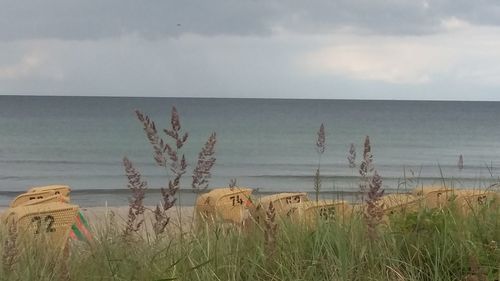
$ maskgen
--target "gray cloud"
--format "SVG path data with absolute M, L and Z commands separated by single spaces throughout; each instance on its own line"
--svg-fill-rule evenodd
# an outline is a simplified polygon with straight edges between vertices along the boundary
M 272 6 L 256 2 L 240 2 L 232 1 L 225 4 L 218 1 L 193 1 L 189 0 L 175 1 L 148 1 L 114 0 L 105 1 L 95 0 L 82 1 L 60 0 L 37 0 L 28 2 L 20 1 L 4 1 L 0 5 L 0 40 L 56 38 L 61 39 L 97 39 L 120 36 L 126 34 L 137 34 L 147 37 L 155 37 L 176 36 L 182 33 L 193 33 L 209 35 L 224 34 L 239 34 L 243 35 L 269 32 L 269 26 L 265 21 L 273 16 Z
M 455 99 L 498 100 L 499 54 L 500 38 L 493 38 L 500 28 L 482 28 L 434 36 L 415 36 L 408 38 L 338 34 L 333 39 L 329 36 L 312 36 L 300 34 L 267 37 L 251 36 L 225 36 L 211 37 L 196 35 L 185 35 L 175 40 L 166 39 L 146 40 L 138 36 L 128 36 L 103 40 L 41 40 L 0 43 L 0 94 L 88 95 L 137 96 L 246 97 L 305 98 L 426 99 Z M 302 63 L 312 53 L 327 51 L 333 46 L 339 46 L 346 61 L 332 69 L 307 70 Z M 404 83 L 423 74 L 431 78 L 425 83 Z M 2 65 L 2 54 L 9 54 L 7 62 Z M 393 73 L 388 79 L 379 73 Z M 386 82 L 395 79 L 402 83 Z M 445 60 L 443 67 L 441 60 L 442 56 Z M 461 41 L 468 42 L 461 47 Z
M 209 36 L 222 35 L 270 35 L 276 28 L 307 33 L 319 33 L 330 32 L 335 29 L 348 27 L 364 32 L 387 34 L 422 34 L 439 32 L 442 19 L 453 17 L 479 24 L 500 24 L 500 2 L 492 0 L 480 0 L 476 1 L 462 0 L 363 0 L 309 1 L 251 0 L 243 1 L 203 0 L 155 1 L 111 0 L 48 0 L 16 1 L 0 0 L 0 41 L 6 41 L 24 39 L 46 39 L 89 40 L 116 37 L 129 34 L 135 34 L 152 39 L 156 38 L 175 37 L 185 33 L 192 33 Z
M 0 0 L 0 94 L 93 95 L 233 97 L 451 99 L 498 100 L 500 69 L 500 3 L 483 0 L 471 1 L 467 0 L 335 0 L 288 1 L 270 0 L 228 1 L 216 0 L 142 1 L 120 0 L 57 0 L 9 1 Z

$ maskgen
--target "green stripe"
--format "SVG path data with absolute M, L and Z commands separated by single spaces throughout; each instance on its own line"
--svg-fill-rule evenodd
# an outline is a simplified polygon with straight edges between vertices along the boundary
M 74 232 L 78 239 L 82 241 L 86 239 L 85 238 L 83 234 L 81 232 L 76 225 L 77 224 L 73 224 L 72 227 L 72 231 Z
M 81 212 L 79 212 L 79 216 L 81 221 L 86 228 L 89 229 L 89 226 L 87 220 L 86 220 Z

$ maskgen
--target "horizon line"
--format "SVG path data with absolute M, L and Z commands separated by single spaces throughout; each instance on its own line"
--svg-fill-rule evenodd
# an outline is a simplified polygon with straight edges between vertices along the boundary
M 221 97 L 215 96 L 211 97 L 189 96 L 154 96 L 150 95 L 144 96 L 139 96 L 117 95 L 112 94 L 100 95 L 96 94 L 76 95 L 52 94 L 27 94 L 23 93 L 19 94 L 4 94 L 0 93 L 0 97 L 63 97 L 72 98 L 77 97 L 100 98 L 161 98 L 184 99 L 238 99 L 247 100 L 251 99 L 270 100 L 296 100 L 300 101 L 307 100 L 315 101 L 313 100 L 352 101 L 406 101 L 439 102 L 500 102 L 500 99 L 496 100 L 490 99 L 481 100 L 467 99 L 399 99 L 395 98 L 391 99 L 385 98 L 372 98 L 368 99 L 358 98 L 315 98 L 283 97 Z

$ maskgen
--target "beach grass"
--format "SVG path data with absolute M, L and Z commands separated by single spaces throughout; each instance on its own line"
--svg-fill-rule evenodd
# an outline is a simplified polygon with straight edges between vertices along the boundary
M 268 243 L 266 226 L 255 226 L 245 228 L 231 227 L 221 224 L 205 225 L 183 233 L 170 228 L 161 236 L 148 235 L 143 231 L 124 236 L 125 223 L 110 212 L 102 213 L 100 223 L 93 226 L 94 241 L 90 243 L 72 241 L 66 255 L 60 251 L 47 251 L 45 246 L 18 237 L 13 265 L 5 265 L 5 258 L 11 255 L 5 243 L 10 236 L 4 226 L 1 230 L 0 239 L 3 245 L 0 251 L 4 265 L 0 270 L 0 280 L 327 280 L 500 280 L 500 209 L 486 206 L 465 216 L 452 206 L 443 209 L 423 209 L 416 213 L 393 215 L 377 228 L 376 236 L 371 235 L 362 216 L 354 216 L 347 220 L 329 221 L 320 220 L 311 225 L 305 226 L 276 218 L 277 227 L 273 237 L 271 251 Z

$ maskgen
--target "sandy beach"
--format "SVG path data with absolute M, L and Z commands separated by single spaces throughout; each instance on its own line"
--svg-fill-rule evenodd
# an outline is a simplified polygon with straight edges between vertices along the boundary
M 88 222 L 92 231 L 97 233 L 98 232 L 107 229 L 111 226 L 113 230 L 123 231 L 126 227 L 128 216 L 129 206 L 121 206 L 119 207 L 99 207 L 81 208 L 82 213 Z M 175 207 L 175 206 L 166 213 L 170 216 L 170 221 L 165 230 L 165 233 L 184 233 L 192 231 L 194 226 L 193 207 Z M 153 225 L 154 219 L 153 209 L 156 207 L 152 206 L 146 206 L 146 210 L 142 218 L 144 221 L 140 233 L 145 237 L 154 235 Z

